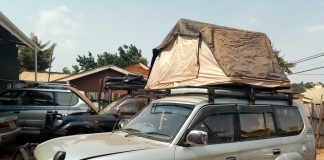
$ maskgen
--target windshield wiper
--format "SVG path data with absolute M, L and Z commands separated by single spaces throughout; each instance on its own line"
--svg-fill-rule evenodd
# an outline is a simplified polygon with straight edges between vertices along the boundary
M 170 137 L 169 135 L 163 133 L 157 132 L 145 132 L 141 134 L 149 134 L 160 135 Z
M 139 130 L 131 128 L 119 128 L 121 129 L 117 129 L 113 131 L 126 131 L 137 132 L 141 132 Z

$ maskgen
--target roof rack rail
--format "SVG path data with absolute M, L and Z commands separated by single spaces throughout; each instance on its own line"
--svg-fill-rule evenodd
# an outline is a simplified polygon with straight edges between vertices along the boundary
M 289 92 L 284 92 L 277 88 L 265 88 L 245 85 L 243 86 L 237 86 L 235 87 L 231 86 L 227 86 L 221 85 L 223 86 L 208 86 L 194 87 L 190 86 L 188 87 L 184 87 L 172 88 L 166 89 L 166 94 L 169 95 L 207 95 L 209 103 L 214 103 L 214 100 L 218 98 L 228 98 L 247 99 L 249 100 L 249 104 L 255 104 L 255 100 L 270 100 L 287 101 L 289 105 L 292 105 L 293 101 L 293 93 Z
M 26 87 L 30 87 L 43 88 L 50 89 L 68 89 L 68 87 L 72 87 L 74 85 L 69 84 L 59 83 L 44 83 L 36 82 L 38 83 L 33 83 L 30 85 Z

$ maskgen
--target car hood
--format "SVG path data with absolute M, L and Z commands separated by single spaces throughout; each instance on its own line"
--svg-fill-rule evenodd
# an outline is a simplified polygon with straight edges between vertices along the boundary
M 67 153 L 65 159 L 84 159 L 105 156 L 112 154 L 119 154 L 127 152 L 135 152 L 139 150 L 143 150 L 148 149 L 161 147 L 167 145 L 163 143 L 156 142 L 135 136 L 125 137 L 125 134 L 121 133 L 112 133 L 110 132 L 108 133 L 88 134 L 62 137 L 50 140 L 38 145 L 34 152 L 35 157 L 39 160 L 52 160 L 57 151 L 63 151 Z

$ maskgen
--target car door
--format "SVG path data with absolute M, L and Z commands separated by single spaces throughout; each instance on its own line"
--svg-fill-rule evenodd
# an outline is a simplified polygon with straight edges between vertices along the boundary
M 16 115 L 17 115 L 18 119 L 17 118 L 17 123 L 19 126 L 23 126 L 24 119 L 23 116 L 23 111 L 24 107 L 23 107 L 21 98 L 24 93 L 24 91 L 20 90 L 8 90 L 0 94 L 0 112 L 10 112 Z
M 282 146 L 281 138 L 279 137 L 275 127 L 276 125 L 272 108 L 269 106 L 244 106 L 240 105 L 238 110 L 239 114 L 239 119 L 240 129 L 239 133 L 240 145 L 240 160 L 273 160 L 281 154 Z
M 53 92 L 49 91 L 29 90 L 24 95 L 22 98 L 22 103 L 24 107 L 24 111 L 23 115 L 24 119 L 24 129 L 27 130 L 34 131 L 38 131 L 44 128 L 45 122 L 45 117 L 47 113 L 52 113 L 55 109 L 55 105 L 54 96 Z
M 195 119 L 188 129 L 189 131 L 194 130 L 206 131 L 208 134 L 208 144 L 205 146 L 177 146 L 175 153 L 175 159 L 180 160 L 184 159 L 189 160 L 239 160 L 239 145 L 235 137 L 235 133 L 236 111 L 236 107 L 233 105 L 223 106 L 213 105 L 209 105 L 200 110 Z

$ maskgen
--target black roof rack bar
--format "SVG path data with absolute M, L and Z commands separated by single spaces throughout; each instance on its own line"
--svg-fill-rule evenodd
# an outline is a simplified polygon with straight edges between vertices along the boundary
M 255 99 L 262 100 L 271 100 L 288 101 L 289 105 L 292 105 L 293 99 L 293 93 L 289 92 L 284 92 L 276 90 L 276 88 L 255 88 L 251 85 L 248 89 L 246 86 L 242 88 L 232 87 L 226 88 L 228 87 L 221 87 L 215 86 L 207 87 L 209 86 L 206 86 L 202 87 L 184 87 L 172 88 L 166 89 L 166 95 L 208 95 L 208 99 L 209 103 L 214 103 L 214 100 L 218 98 L 231 98 L 244 99 L 248 99 L 250 104 L 255 104 Z M 172 92 L 173 89 L 188 89 L 188 91 L 173 93 Z M 196 92 L 193 90 L 194 88 L 201 89 L 206 89 L 206 92 Z

